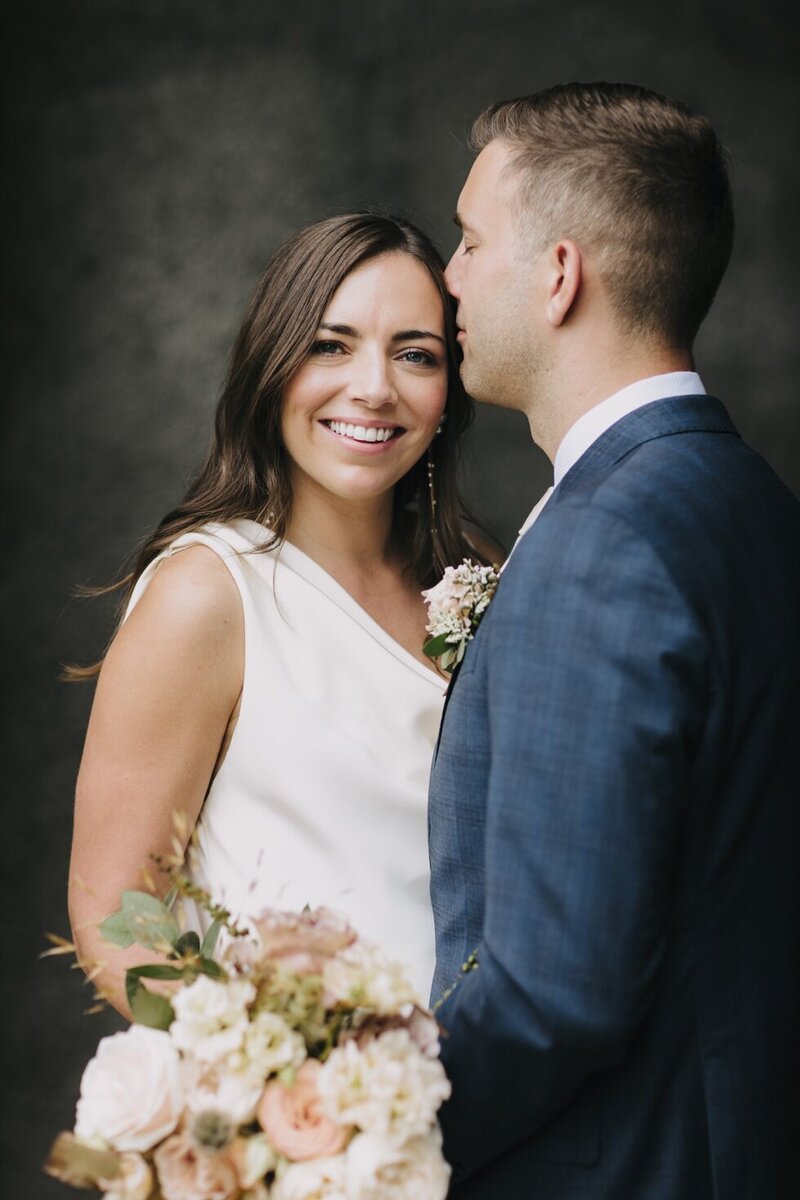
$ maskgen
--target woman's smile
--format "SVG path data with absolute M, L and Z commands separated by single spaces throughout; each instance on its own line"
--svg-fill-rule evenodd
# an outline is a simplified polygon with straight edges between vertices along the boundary
M 333 435 L 347 448 L 356 453 L 379 454 L 387 451 L 405 434 L 405 428 L 392 422 L 368 420 L 361 418 L 348 420 L 335 418 L 331 419 L 320 419 L 320 424 Z

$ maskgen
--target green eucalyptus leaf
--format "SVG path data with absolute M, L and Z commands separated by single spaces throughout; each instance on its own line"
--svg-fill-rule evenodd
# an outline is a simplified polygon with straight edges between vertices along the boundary
M 129 970 L 126 971 L 125 980 L 126 996 L 129 1007 L 133 1007 L 133 999 L 135 995 L 143 986 L 138 978 Z
M 221 965 L 212 959 L 203 958 L 200 962 L 200 969 L 204 974 L 213 979 L 225 981 L 228 977 Z
M 452 672 L 457 664 L 463 659 L 465 650 L 465 643 L 461 643 L 457 646 L 450 645 L 446 651 L 441 655 L 440 662 L 440 667 L 444 670 Z
M 175 1015 L 173 1008 L 166 998 L 146 989 L 139 979 L 131 979 L 129 972 L 125 982 L 131 1011 L 135 1022 L 156 1029 L 167 1030 L 174 1019 Z
M 193 931 L 188 931 L 181 936 L 176 943 L 175 950 L 178 955 L 198 954 L 201 953 L 201 947 L 199 935 Z
M 203 958 L 212 958 L 222 926 L 222 922 L 215 920 L 208 929 L 203 939 L 199 952 Z
M 448 648 L 452 648 L 452 643 L 448 642 L 448 635 L 441 634 L 426 641 L 423 646 L 423 651 L 426 656 L 433 658 L 438 657 L 444 653 Z
M 106 918 L 99 926 L 100 933 L 104 940 L 108 941 L 123 949 L 127 948 L 136 942 L 130 930 L 127 914 L 120 909 Z
M 148 893 L 137 891 L 124 891 L 122 898 L 122 910 L 127 918 L 129 930 L 139 944 L 151 949 L 162 951 L 175 948 L 180 936 L 180 932 L 175 918 L 162 901 Z
M 136 979 L 147 978 L 166 980 L 179 980 L 183 978 L 183 972 L 182 968 L 164 964 L 157 964 L 146 964 L 128 969 L 126 973 Z

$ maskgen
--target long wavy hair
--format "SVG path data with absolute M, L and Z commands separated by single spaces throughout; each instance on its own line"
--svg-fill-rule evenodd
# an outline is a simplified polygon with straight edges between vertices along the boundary
M 121 589 L 120 621 L 136 582 L 150 562 L 182 534 L 212 522 L 223 523 L 246 517 L 266 526 L 261 552 L 278 547 L 286 537 L 293 501 L 288 457 L 281 436 L 282 399 L 288 383 L 309 355 L 326 308 L 343 280 L 359 266 L 384 254 L 402 252 L 423 264 L 440 293 L 445 319 L 448 374 L 446 418 L 434 444 L 436 506 L 434 518 L 429 498 L 427 456 L 423 456 L 394 486 L 393 537 L 407 570 L 422 587 L 435 584 L 446 566 L 467 557 L 483 558 L 465 538 L 464 521 L 470 520 L 457 491 L 458 444 L 473 418 L 473 407 L 461 384 L 454 306 L 444 281 L 444 262 L 431 241 L 411 223 L 399 218 L 367 211 L 324 219 L 298 232 L 274 254 L 256 288 L 235 341 L 228 372 L 217 407 L 211 443 L 204 462 L 178 506 L 168 513 L 142 544 L 129 572 L 106 587 L 86 590 L 93 596 Z M 64 677 L 73 681 L 97 675 L 103 659 L 87 667 L 66 667 Z

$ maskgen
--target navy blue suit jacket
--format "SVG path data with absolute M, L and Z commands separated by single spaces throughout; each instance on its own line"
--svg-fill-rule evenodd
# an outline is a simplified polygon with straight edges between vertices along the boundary
M 454 1195 L 460 1199 L 763 1200 L 795 1196 L 797 1154 L 789 1149 L 798 1091 L 800 1000 L 800 506 L 761 459 L 741 441 L 720 403 L 709 397 L 683 397 L 651 403 L 617 422 L 573 466 L 515 552 L 449 694 L 430 789 L 430 841 L 437 956 L 433 1001 L 461 979 L 438 1013 L 444 1027 L 443 1058 L 455 1091 L 441 1112 L 446 1153 L 454 1167 Z M 476 947 L 479 967 L 460 976 L 460 966 Z

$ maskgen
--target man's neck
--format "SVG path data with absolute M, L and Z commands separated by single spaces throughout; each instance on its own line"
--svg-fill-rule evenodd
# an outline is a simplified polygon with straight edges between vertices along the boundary
M 556 370 L 549 372 L 552 381 L 546 396 L 536 396 L 527 415 L 533 440 L 547 455 L 553 463 L 557 450 L 569 430 L 580 417 L 619 391 L 643 379 L 674 372 L 693 371 L 694 365 L 690 351 L 664 349 L 657 353 L 651 352 L 641 356 L 628 355 L 605 361 L 597 371 L 593 371 L 590 355 L 574 364 L 572 370 L 567 370 L 559 377 Z

